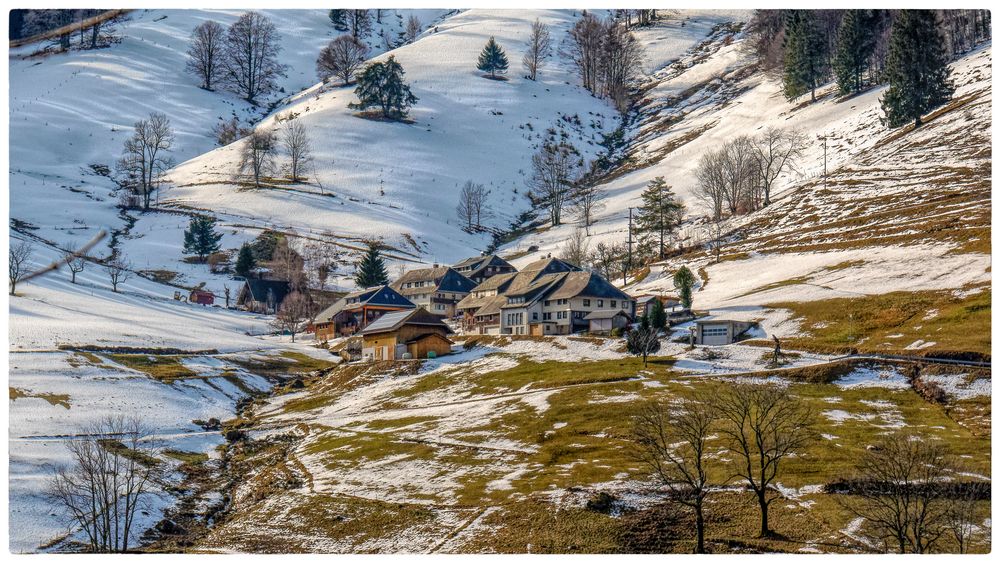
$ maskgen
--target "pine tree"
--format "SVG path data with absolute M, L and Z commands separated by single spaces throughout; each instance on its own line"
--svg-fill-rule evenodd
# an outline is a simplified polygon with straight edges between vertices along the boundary
M 256 261 L 254 257 L 253 252 L 249 244 L 244 243 L 240 249 L 235 266 L 235 270 L 236 274 L 245 278 L 248 278 L 256 267 Z
M 400 120 L 406 117 L 409 108 L 419 100 L 412 94 L 409 87 L 403 80 L 405 72 L 392 55 L 386 61 L 373 63 L 367 66 L 358 79 L 358 84 L 355 90 L 358 101 L 348 105 L 350 109 L 366 110 L 374 107 L 380 109 L 382 116 L 386 118 Z
M 384 261 L 378 243 L 369 243 L 367 251 L 358 264 L 355 278 L 355 282 L 359 288 L 367 288 L 387 284 L 388 282 L 388 276 Z
M 787 99 L 791 100 L 808 91 L 811 95 L 811 100 L 815 101 L 815 89 L 824 74 L 825 46 L 824 38 L 817 28 L 813 19 L 815 16 L 808 10 L 789 10 L 786 17 L 784 47 L 785 52 L 783 81 L 784 93 Z
M 662 302 L 658 298 L 653 301 L 649 314 L 649 321 L 652 328 L 659 330 L 665 329 L 667 325 L 667 317 Z
M 495 38 L 491 36 L 479 56 L 477 68 L 482 71 L 490 73 L 490 77 L 495 79 L 497 73 L 504 74 L 508 71 L 508 59 L 502 48 L 496 43 Z
M 863 84 L 862 78 L 875 48 L 875 22 L 871 10 L 853 9 L 845 12 L 839 28 L 836 51 L 833 63 L 833 68 L 841 93 L 860 92 Z
M 916 128 L 921 125 L 921 116 L 949 99 L 955 89 L 949 78 L 948 62 L 943 37 L 938 27 L 937 14 L 931 10 L 901 10 L 892 28 L 885 74 L 889 87 L 881 102 L 889 127 L 898 127 L 912 120 Z
M 204 263 L 209 255 L 220 250 L 219 242 L 223 234 L 215 232 L 215 219 L 207 216 L 193 216 L 190 221 L 189 226 L 184 233 L 183 253 L 197 255 L 200 262 Z
M 639 207 L 636 222 L 635 232 L 641 235 L 645 234 L 654 236 L 658 239 L 659 259 L 665 258 L 665 240 L 667 235 L 677 229 L 681 221 L 684 206 L 677 199 L 671 188 L 665 181 L 663 177 L 657 177 L 649 182 L 648 186 L 641 196 L 643 204 Z
M 685 310 L 690 310 L 692 302 L 692 291 L 695 281 L 694 275 L 686 266 L 682 266 L 674 275 L 673 280 L 674 285 L 678 292 L 679 299 L 682 306 Z

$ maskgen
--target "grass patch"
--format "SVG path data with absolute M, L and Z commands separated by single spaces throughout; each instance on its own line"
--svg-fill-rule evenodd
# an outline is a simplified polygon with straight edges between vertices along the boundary
M 70 396 L 67 394 L 45 393 L 38 393 L 23 389 L 13 387 L 9 387 L 9 400 L 14 401 L 20 398 L 37 398 L 42 399 L 54 406 L 61 406 L 68 410 L 70 407 Z
M 208 455 L 204 453 L 183 451 L 182 450 L 166 449 L 161 453 L 165 456 L 176 460 L 186 464 L 192 464 L 192 465 L 204 463 L 209 459 Z
M 279 377 L 298 376 L 335 367 L 337 363 L 331 360 L 318 359 L 300 352 L 284 351 L 277 355 L 246 357 L 227 356 L 226 360 L 258 375 Z
M 166 356 L 131 354 L 109 354 L 110 359 L 129 368 L 145 373 L 155 379 L 168 384 L 180 379 L 193 377 L 197 375 L 194 371 L 183 365 L 182 360 L 185 356 Z

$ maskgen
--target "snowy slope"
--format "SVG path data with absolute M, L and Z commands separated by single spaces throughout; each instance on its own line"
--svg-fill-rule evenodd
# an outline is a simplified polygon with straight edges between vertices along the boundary
M 568 11 L 505 11 L 471 10 L 449 18 L 412 44 L 393 51 L 419 101 L 410 114 L 413 124 L 387 123 L 359 118 L 346 105 L 354 100 L 353 87 L 316 87 L 298 96 L 295 102 L 276 111 L 280 115 L 298 114 L 297 120 L 306 126 L 314 144 L 315 169 L 309 185 L 295 186 L 295 191 L 271 189 L 241 190 L 231 182 L 239 143 L 205 154 L 177 167 L 169 176 L 174 186 L 162 196 L 165 204 L 210 210 L 235 223 L 278 224 L 305 233 L 349 241 L 361 238 L 381 238 L 398 249 L 426 261 L 453 261 L 477 252 L 488 244 L 490 236 L 464 234 L 454 211 L 461 185 L 469 180 L 485 184 L 491 191 L 489 224 L 504 227 L 529 204 L 524 196 L 532 155 L 547 128 L 555 127 L 591 159 L 596 153 L 602 134 L 618 125 L 614 110 L 576 85 L 577 80 L 562 57 L 554 56 L 535 82 L 522 78 L 520 63 L 532 20 L 538 18 L 550 25 L 555 44 L 563 40 L 576 15 Z M 505 48 L 512 65 L 506 81 L 486 80 L 475 67 L 476 56 L 491 35 Z M 579 117 L 579 125 L 561 120 L 563 116 Z M 274 126 L 274 119 L 267 119 L 261 126 Z

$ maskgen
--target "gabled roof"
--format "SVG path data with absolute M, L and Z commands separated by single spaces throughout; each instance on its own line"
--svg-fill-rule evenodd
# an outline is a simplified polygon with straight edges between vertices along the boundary
M 484 299 L 485 300 L 475 312 L 475 316 L 493 315 L 501 312 L 501 308 L 507 303 L 507 298 L 503 295 L 496 295 Z
M 459 262 L 453 266 L 454 268 L 470 278 L 475 278 L 482 274 L 485 269 L 492 266 L 497 267 L 506 268 L 512 271 L 516 271 L 514 267 L 508 262 L 496 254 L 490 254 L 490 255 L 468 258 Z
M 625 311 L 618 309 L 615 310 L 607 309 L 605 310 L 599 310 L 593 311 L 584 317 L 584 320 L 590 320 L 609 319 L 621 315 L 625 316 L 627 318 L 631 319 L 631 316 Z
M 402 295 L 387 285 L 382 285 L 353 292 L 346 295 L 331 305 L 316 316 L 315 322 L 328 322 L 342 311 L 360 308 L 367 305 L 377 305 L 410 309 L 417 307 Z
M 461 300 L 456 306 L 459 310 L 474 309 L 481 307 L 490 300 L 494 299 L 496 295 L 477 296 L 477 293 L 489 291 L 496 291 L 501 294 L 517 273 L 513 273 L 497 274 L 485 280 L 474 288 L 472 292 Z
M 457 292 L 464 293 L 470 292 L 475 286 L 474 282 L 449 266 L 417 269 L 406 272 L 390 286 L 403 295 L 411 295 L 427 292 L 425 288 L 404 287 L 405 283 L 420 282 L 431 282 L 437 291 Z
M 589 272 L 572 272 L 567 274 L 561 285 L 546 297 L 550 299 L 567 299 L 577 297 L 585 297 L 630 300 L 630 296 L 600 276 Z
M 439 317 L 421 308 L 411 310 L 387 313 L 358 333 L 364 335 L 394 331 L 405 325 L 415 325 L 439 328 L 444 328 L 446 335 L 454 332 Z
M 517 273 L 507 289 L 508 293 L 521 292 L 527 287 L 531 285 L 543 275 L 564 272 L 577 271 L 581 268 L 556 258 L 545 258 L 531 263 Z
M 245 280 L 245 288 L 249 291 L 250 297 L 255 301 L 262 302 L 266 301 L 269 289 L 274 297 L 275 303 L 281 303 L 290 291 L 290 285 L 288 281 L 280 280 L 272 280 L 251 278 Z

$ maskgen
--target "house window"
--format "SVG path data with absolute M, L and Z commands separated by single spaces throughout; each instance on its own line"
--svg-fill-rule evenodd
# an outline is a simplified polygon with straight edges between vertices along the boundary
M 604 305 L 603 299 L 599 299 L 598 301 L 597 299 L 597 307 L 603 307 Z
M 535 321 L 539 320 L 538 319 L 538 314 L 537 312 L 533 312 L 532 315 L 532 319 Z
M 728 333 L 728 327 L 718 327 L 714 328 L 704 327 L 702 330 L 703 337 L 708 336 L 726 336 Z
M 551 320 L 551 314 L 550 312 L 547 312 L 543 313 L 543 320 Z
M 550 306 L 551 303 L 550 300 L 545 300 L 544 303 L 545 306 Z
M 610 303 L 610 307 L 612 308 L 616 308 L 617 306 L 617 301 L 615 300 L 611 300 Z
M 583 299 L 583 306 L 586 307 L 590 307 L 590 299 Z

